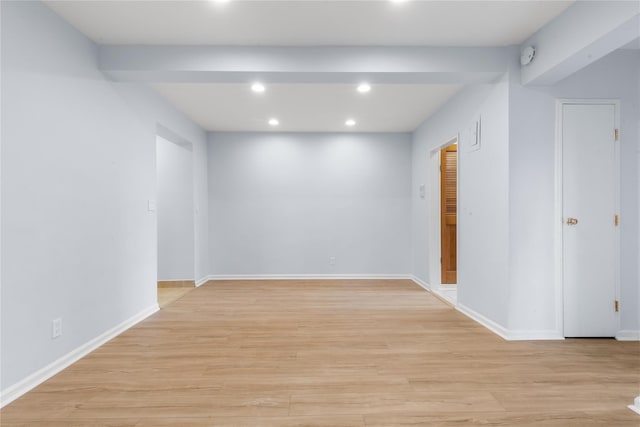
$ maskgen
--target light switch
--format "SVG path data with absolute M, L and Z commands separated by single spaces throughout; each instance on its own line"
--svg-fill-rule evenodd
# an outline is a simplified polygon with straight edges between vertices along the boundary
M 155 212 L 157 208 L 157 204 L 156 200 L 150 200 L 152 199 L 148 200 L 148 211 L 151 212 Z

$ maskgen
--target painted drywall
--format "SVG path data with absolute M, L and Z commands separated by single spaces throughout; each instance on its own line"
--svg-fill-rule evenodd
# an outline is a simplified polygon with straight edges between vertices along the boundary
M 437 150 L 455 135 L 460 135 L 459 156 L 458 272 L 458 302 L 504 327 L 507 327 L 508 263 L 508 157 L 508 82 L 506 77 L 494 84 L 470 86 L 454 97 L 438 112 L 421 125 L 413 134 L 412 195 L 412 272 L 417 278 L 432 285 L 439 275 L 434 269 L 439 267 L 439 262 L 433 262 L 433 254 L 429 254 L 430 233 L 439 232 L 439 227 L 432 227 L 429 223 L 430 198 L 420 199 L 418 191 L 421 184 L 432 188 L 430 180 L 438 177 L 430 170 L 435 166 L 429 160 L 433 150 Z M 470 129 L 480 117 L 481 124 L 481 141 L 479 150 L 470 147 Z
M 185 280 L 194 280 L 194 224 L 193 177 L 193 154 L 191 145 L 180 145 L 158 136 L 156 143 L 157 180 L 158 268 L 158 281 Z
M 640 112 L 638 92 L 638 76 L 640 72 L 640 58 L 637 50 L 618 50 L 551 87 L 524 87 L 515 82 L 510 89 L 510 253 L 510 328 L 517 330 L 546 330 L 558 328 L 554 315 L 556 311 L 554 266 L 555 146 L 555 99 L 560 98 L 589 99 L 619 99 L 621 103 L 621 170 L 621 223 L 620 227 L 621 309 L 620 317 L 622 330 L 638 330 L 638 219 L 638 160 L 636 154 L 640 143 L 637 122 Z
M 555 102 L 551 97 L 523 96 L 529 89 L 519 85 L 519 73 L 514 72 L 510 93 L 510 167 L 509 232 L 510 256 L 509 260 L 510 300 L 510 327 L 520 330 L 560 330 L 556 316 L 555 247 L 555 118 Z
M 521 70 L 521 80 L 524 84 L 549 85 L 556 84 L 611 52 L 624 46 L 640 35 L 640 2 L 608 0 L 606 1 L 579 1 L 574 3 L 563 13 L 543 27 L 524 42 L 521 47 L 534 46 L 536 50 L 535 60 Z
M 2 279 L 3 275 L 2 270 L 2 227 L 2 201 L 1 192 L 2 190 L 1 185 L 3 173 L 2 170 L 2 141 L 4 133 L 3 134 L 2 117 L 2 102 L 1 98 L 3 77 L 2 76 L 3 64 L 1 51 L 2 43 L 2 32 L 0 27 L 0 310 L 2 306 Z M 0 324 L 0 369 L 2 365 L 2 355 L 1 351 L 2 343 L 2 335 L 1 322 Z M 2 8 L 0 5 L 0 25 L 2 22 Z M 1 372 L 0 375 L 0 394 L 2 389 L 1 382 Z M 0 312 L 0 323 L 1 321 L 1 314 Z
M 552 87 L 524 87 L 520 85 L 519 67 L 514 63 L 506 85 L 502 82 L 492 86 L 471 86 L 453 99 L 414 133 L 413 154 L 413 194 L 412 220 L 413 274 L 425 282 L 436 283 L 439 276 L 429 248 L 430 234 L 440 230 L 428 224 L 429 202 L 417 197 L 417 188 L 438 176 L 429 173 L 429 153 L 457 133 L 461 134 L 460 167 L 459 266 L 458 302 L 502 326 L 514 337 L 552 337 L 561 335 L 561 320 L 558 316 L 555 259 L 554 220 L 555 210 L 555 99 L 560 98 L 613 98 L 621 100 L 621 219 L 621 299 L 620 330 L 638 330 L 638 159 L 639 135 L 637 121 L 640 114 L 637 77 L 640 70 L 638 51 L 626 50 L 613 53 Z M 477 152 L 465 153 L 464 136 L 468 125 L 477 115 L 482 117 L 482 148 Z M 492 156 L 493 163 L 483 163 L 478 154 L 499 142 L 503 145 Z M 491 206 L 491 214 L 480 215 L 467 203 Z M 489 136 L 490 125 L 508 132 L 497 138 Z M 495 185 L 500 176 L 508 186 Z M 494 116 L 498 122 L 489 124 Z
M 209 140 L 210 266 L 212 275 L 300 275 L 355 274 L 376 275 L 405 274 L 409 273 L 410 245 L 411 138 L 408 134 L 212 133 Z M 331 266 L 330 257 L 335 257 L 335 264 Z
M 148 89 L 138 85 L 115 83 L 105 78 L 96 65 L 97 47 L 40 2 L 1 2 L 2 12 L 2 192 L 2 238 L 1 389 L 5 390 L 34 372 L 156 303 L 156 215 L 148 210 L 148 200 L 156 198 L 155 144 L 158 124 L 162 124 L 193 143 L 196 205 L 201 208 L 195 222 L 196 234 L 207 235 L 206 134 Z M 201 239 L 196 244 L 196 274 L 205 275 L 206 246 Z M 63 336 L 51 339 L 51 320 L 62 317 Z

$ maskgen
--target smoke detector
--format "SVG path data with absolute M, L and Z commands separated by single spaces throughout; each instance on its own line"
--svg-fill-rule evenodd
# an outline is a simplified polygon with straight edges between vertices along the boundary
M 531 46 L 527 46 L 522 50 L 520 60 L 522 66 L 525 66 L 529 64 L 533 61 L 536 52 L 535 47 Z

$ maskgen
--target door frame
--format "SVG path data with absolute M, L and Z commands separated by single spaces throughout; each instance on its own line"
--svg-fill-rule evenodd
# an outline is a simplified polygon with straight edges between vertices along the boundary
M 441 235 L 441 176 L 440 172 L 441 160 L 440 154 L 442 149 L 454 144 L 458 143 L 457 184 L 457 215 L 459 218 L 460 204 L 460 184 L 459 180 L 460 174 L 460 153 L 459 134 L 454 135 L 443 143 L 433 148 L 429 152 L 429 180 L 431 184 L 429 187 L 429 200 L 431 204 L 428 210 L 429 238 L 428 247 L 429 282 L 431 290 L 436 290 L 442 286 L 441 268 L 441 246 L 442 242 Z M 459 243 L 459 233 L 456 234 L 456 250 L 458 249 Z
M 563 269 L 564 265 L 563 248 L 563 231 L 564 227 L 563 208 L 563 157 L 562 153 L 563 109 L 564 105 L 613 105 L 615 109 L 615 128 L 620 130 L 620 99 L 581 99 L 559 98 L 556 102 L 555 171 L 555 200 L 554 213 L 555 269 L 556 328 L 560 336 L 564 337 L 564 284 Z M 620 144 L 622 136 L 614 143 L 614 166 L 615 170 L 614 179 L 614 197 L 615 211 L 620 214 L 620 188 L 621 184 L 620 163 Z M 615 256 L 614 286 L 615 298 L 620 301 L 620 227 L 616 227 L 614 231 Z M 620 312 L 616 313 L 618 332 L 620 329 Z

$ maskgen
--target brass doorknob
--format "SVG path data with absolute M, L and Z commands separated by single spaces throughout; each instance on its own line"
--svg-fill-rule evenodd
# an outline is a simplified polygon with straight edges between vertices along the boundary
M 567 224 L 570 225 L 574 225 L 578 224 L 578 219 L 574 218 L 568 218 L 567 220 Z

